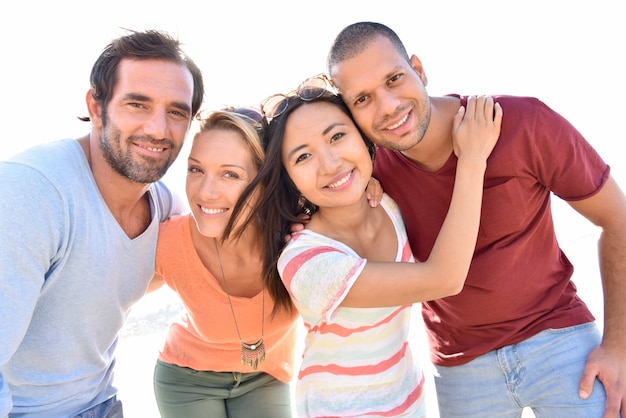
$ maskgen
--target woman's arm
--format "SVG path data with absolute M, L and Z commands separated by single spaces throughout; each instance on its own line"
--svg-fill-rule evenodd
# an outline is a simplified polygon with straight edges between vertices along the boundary
M 454 118 L 453 127 L 454 151 L 458 158 L 455 182 L 450 206 L 447 215 L 428 259 L 424 263 L 368 262 L 341 305 L 352 307 L 370 307 L 395 306 L 431 300 L 456 294 L 462 290 L 474 252 L 479 226 L 486 161 L 497 141 L 500 131 L 502 116 L 502 108 L 490 97 L 468 97 L 467 109 L 461 107 Z M 394 277 L 393 286 L 385 278 Z

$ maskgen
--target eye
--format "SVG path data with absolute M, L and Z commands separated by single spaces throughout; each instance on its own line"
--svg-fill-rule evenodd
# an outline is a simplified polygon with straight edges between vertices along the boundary
M 188 113 L 184 111 L 180 110 L 174 110 L 170 112 L 173 115 L 179 118 L 187 119 L 188 117 Z
M 388 84 L 394 84 L 400 80 L 403 76 L 403 74 L 395 74 L 389 79 Z
M 295 163 L 297 164 L 303 161 L 304 161 L 309 158 L 311 154 L 307 153 L 302 153 L 304 154 L 301 154 L 296 158 Z
M 332 135 L 330 139 L 330 143 L 332 143 L 344 137 L 345 135 L 345 133 L 343 132 L 337 132 Z
M 357 98 L 356 99 L 354 102 L 354 106 L 357 106 L 363 104 L 368 98 L 368 96 L 361 96 Z
M 191 174 L 200 173 L 202 172 L 200 168 L 196 166 L 189 166 L 187 170 L 188 173 Z
M 233 171 L 227 171 L 223 173 L 224 177 L 231 179 L 240 179 L 241 177 L 239 174 Z

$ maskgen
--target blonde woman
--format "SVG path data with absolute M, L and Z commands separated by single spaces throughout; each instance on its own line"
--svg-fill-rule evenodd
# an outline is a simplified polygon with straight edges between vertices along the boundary
M 201 122 L 201 128 L 194 138 L 188 161 L 186 191 L 191 213 L 183 216 L 174 217 L 161 225 L 157 250 L 155 287 L 164 281 L 179 295 L 186 309 L 182 318 L 171 325 L 155 368 L 154 385 L 157 403 L 162 416 L 174 418 L 217 417 L 249 417 L 286 418 L 292 416 L 290 381 L 293 379 L 298 316 L 284 287 L 266 288 L 263 279 L 263 249 L 258 221 L 249 223 L 237 239 L 221 240 L 222 233 L 242 192 L 255 176 L 264 158 L 264 151 L 260 139 L 260 114 L 252 109 L 213 112 Z

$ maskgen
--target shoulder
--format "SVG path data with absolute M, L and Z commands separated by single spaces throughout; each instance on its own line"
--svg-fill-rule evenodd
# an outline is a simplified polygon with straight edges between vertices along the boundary
M 151 196 L 155 204 L 157 211 L 156 215 L 162 222 L 171 216 L 183 214 L 185 211 L 185 204 L 182 198 L 168 187 L 161 179 L 151 185 L 150 190 Z
M 398 205 L 395 200 L 388 195 L 387 193 L 383 192 L 383 196 L 381 200 L 381 205 L 385 210 L 388 213 L 392 216 L 400 216 L 400 210 Z
M 494 100 L 499 103 L 502 107 L 504 115 L 503 119 L 503 123 L 517 123 L 521 120 L 527 119 L 535 122 L 539 124 L 543 123 L 554 124 L 560 121 L 565 121 L 563 117 L 547 104 L 539 98 L 530 96 L 494 95 Z
M 70 180 L 80 175 L 79 173 L 89 167 L 86 158 L 82 149 L 77 141 L 72 139 L 66 139 L 40 144 L 25 150 L 2 162 L 5 171 L 21 171 L 20 176 L 29 173 L 37 173 L 41 176 L 49 179 L 53 182 L 58 181 Z
M 279 257 L 283 262 L 291 259 L 296 258 L 303 263 L 321 255 L 340 251 L 341 243 L 311 230 L 306 229 L 298 233 L 294 233 Z
M 537 97 L 529 96 L 510 95 L 502 94 L 494 94 L 490 96 L 494 99 L 494 101 L 512 106 L 528 107 L 532 107 L 543 104 Z M 452 94 L 448 96 L 455 97 L 459 99 L 463 105 L 467 104 L 467 98 L 470 97 L 466 95 L 460 96 L 462 95 Z
M 537 97 L 529 96 L 495 94 L 490 96 L 503 107 L 504 116 L 503 122 L 509 115 L 520 113 L 527 116 L 535 115 L 542 109 L 550 110 L 546 104 Z M 466 105 L 468 96 L 453 95 L 449 95 L 460 99 L 462 105 Z
M 174 215 L 159 224 L 159 235 L 170 235 L 180 233 L 184 231 L 189 229 L 189 225 L 191 214 L 184 215 Z
M 78 141 L 71 139 L 64 139 L 36 145 L 21 152 L 6 160 L 6 162 L 20 164 L 44 170 L 55 168 L 60 171 L 65 168 L 68 163 L 71 166 L 77 165 L 81 166 L 86 162 L 86 158 Z M 66 164 L 61 166 L 58 164 Z
M 384 193 L 381 201 L 381 205 L 385 210 L 392 222 L 394 226 L 398 240 L 402 246 L 403 245 L 408 242 L 406 230 L 406 226 L 400 209 L 398 204 L 389 196 Z
M 582 139 L 581 135 L 571 123 L 565 117 L 541 100 L 535 97 L 525 96 L 498 95 L 493 98 L 500 103 L 503 109 L 503 117 L 501 138 L 511 135 L 517 136 L 522 135 L 537 146 L 564 141 L 569 142 L 572 137 Z
M 196 263 L 195 258 L 197 256 L 193 245 L 189 223 L 191 220 L 189 215 L 176 215 L 163 222 L 159 226 L 159 230 L 156 250 L 155 265 L 155 274 L 160 277 L 171 287 L 176 290 L 176 283 L 180 283 L 180 280 L 186 280 L 188 276 L 186 272 L 194 271 Z M 193 280 L 197 279 L 199 273 L 193 275 Z
M 180 254 L 188 241 L 191 242 L 191 232 L 189 227 L 190 215 L 175 215 L 164 221 L 159 224 L 159 227 L 157 243 L 157 260 L 164 258 L 170 259 L 172 256 L 177 257 L 176 254 Z
M 302 266 L 305 264 L 313 265 L 318 263 L 325 264 L 330 263 L 332 264 L 339 260 L 347 258 L 361 258 L 353 249 L 341 242 L 333 239 L 321 234 L 308 230 L 294 234 L 280 255 L 278 263 L 279 267 L 288 264 Z
M 174 197 L 174 193 L 162 180 L 158 180 L 151 185 L 150 188 L 155 198 L 162 202 L 167 201 L 171 201 Z
M 60 140 L 32 147 L 6 160 L 0 162 L 0 188 L 5 196 L 9 195 L 14 199 L 21 197 L 33 201 L 32 196 L 37 196 L 37 205 L 44 199 L 49 207 L 53 204 L 54 198 L 66 201 L 72 201 L 71 196 L 81 194 L 89 182 L 88 178 L 91 174 L 84 152 L 76 140 Z

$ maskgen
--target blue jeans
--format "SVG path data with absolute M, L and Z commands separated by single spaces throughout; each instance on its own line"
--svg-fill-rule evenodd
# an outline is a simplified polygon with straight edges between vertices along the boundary
M 93 407 L 74 416 L 73 418 L 123 418 L 123 414 L 122 403 L 114 396 L 106 401 L 99 404 Z
M 603 417 L 606 397 L 603 385 L 596 379 L 591 397 L 585 400 L 578 397 L 579 384 L 588 354 L 600 344 L 601 335 L 594 322 L 566 328 L 546 330 L 520 343 L 489 352 L 464 365 L 449 367 L 436 366 L 435 383 L 440 414 L 442 418 L 464 417 L 517 418 L 521 416 L 523 407 L 530 407 L 537 418 L 548 418 Z

